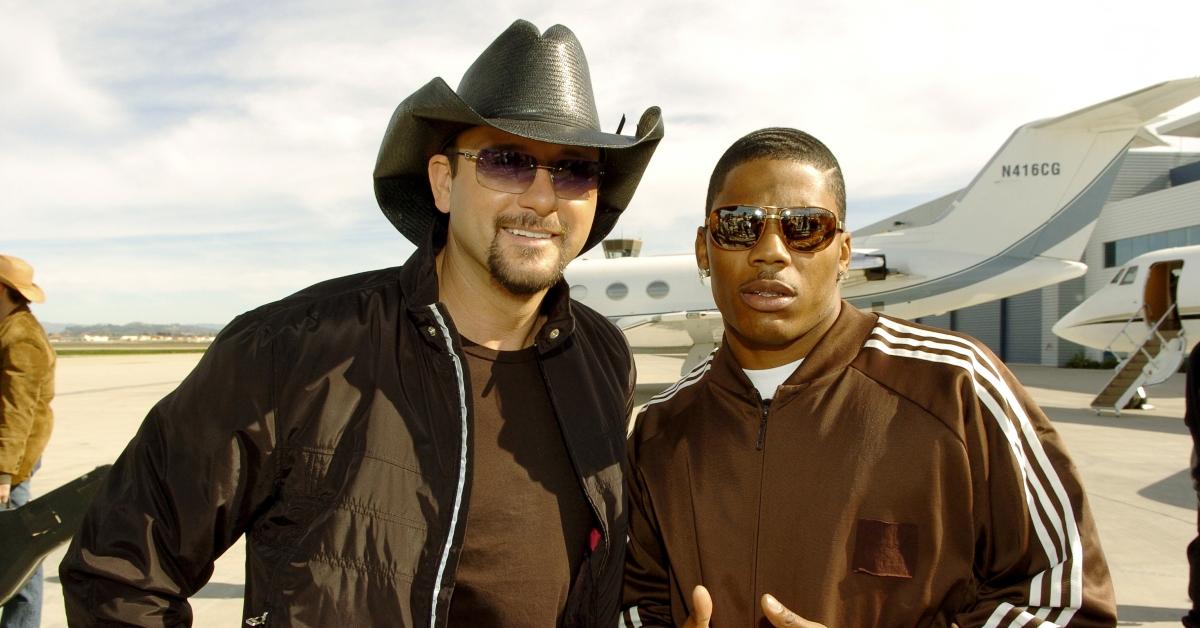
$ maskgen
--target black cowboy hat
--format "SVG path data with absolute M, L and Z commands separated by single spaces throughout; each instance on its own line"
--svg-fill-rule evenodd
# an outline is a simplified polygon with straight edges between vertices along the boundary
M 462 77 L 456 94 L 439 76 L 399 103 L 385 132 L 374 172 L 376 198 L 384 214 L 405 237 L 420 246 L 440 215 L 434 204 L 427 176 L 427 160 L 462 130 L 475 126 L 489 126 L 521 137 L 555 144 L 601 148 L 604 166 L 595 219 L 583 250 L 590 249 L 609 233 L 628 204 L 663 133 L 660 109 L 652 107 L 643 112 L 634 137 L 601 132 L 586 59 L 579 41 L 568 28 L 555 24 L 542 35 L 532 23 L 518 19 L 479 56 Z

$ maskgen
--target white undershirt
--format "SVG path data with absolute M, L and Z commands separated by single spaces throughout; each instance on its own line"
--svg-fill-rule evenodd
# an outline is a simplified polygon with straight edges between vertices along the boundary
M 744 372 L 758 391 L 761 398 L 765 401 L 772 399 L 776 390 L 799 366 L 803 362 L 804 358 L 776 367 L 761 370 L 743 369 Z

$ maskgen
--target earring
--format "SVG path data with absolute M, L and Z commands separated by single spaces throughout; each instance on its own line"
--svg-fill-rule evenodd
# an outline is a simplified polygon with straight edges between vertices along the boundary
M 699 277 L 702 279 L 710 277 L 712 271 L 708 268 L 699 268 L 698 271 Z
M 840 282 L 846 279 L 848 272 L 844 269 L 839 269 L 837 276 L 837 281 Z

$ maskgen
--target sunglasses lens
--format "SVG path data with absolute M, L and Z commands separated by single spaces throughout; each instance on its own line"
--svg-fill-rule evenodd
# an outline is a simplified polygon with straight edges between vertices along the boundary
M 799 252 L 818 252 L 826 248 L 831 242 L 838 229 L 838 221 L 835 214 L 822 208 L 802 207 L 784 209 L 777 215 L 786 246 L 790 249 Z M 707 228 L 715 243 L 722 248 L 733 250 L 746 250 L 754 247 L 765 230 L 765 223 L 768 218 L 776 218 L 775 214 L 768 216 L 764 208 L 752 206 L 732 206 L 717 209 L 710 213 L 707 222 Z
M 492 149 L 481 149 L 476 159 L 476 178 L 480 184 L 493 190 L 511 193 L 521 193 L 527 190 L 534 179 L 537 162 L 533 157 L 516 151 Z
M 518 151 L 499 149 L 480 149 L 475 159 L 477 181 L 487 188 L 508 193 L 522 194 L 529 189 L 535 179 L 539 167 L 549 170 L 556 197 L 567 200 L 583 199 L 598 188 L 603 169 L 599 162 L 576 159 L 561 160 L 550 166 L 541 166 L 535 157 Z
M 708 221 L 708 230 L 716 244 L 723 248 L 734 250 L 745 250 L 754 246 L 764 229 L 764 214 L 762 210 L 754 207 L 738 206 L 720 208 L 710 213 Z
M 574 159 L 556 161 L 551 168 L 552 178 L 556 194 L 559 198 L 570 200 L 586 198 L 592 191 L 598 189 L 601 172 L 601 166 L 600 162 Z
M 837 220 L 835 215 L 825 210 L 817 208 L 785 209 L 780 217 L 781 227 L 788 247 L 799 252 L 817 252 L 827 247 L 832 240 L 837 228 Z

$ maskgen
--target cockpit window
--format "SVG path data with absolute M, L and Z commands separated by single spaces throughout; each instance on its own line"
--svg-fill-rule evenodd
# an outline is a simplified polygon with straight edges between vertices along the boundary
M 1110 283 L 1117 284 L 1125 269 L 1118 269 L 1118 270 L 1110 281 Z
M 1122 285 L 1132 284 L 1136 278 L 1138 267 L 1136 266 L 1131 266 L 1126 270 L 1121 278 L 1120 283 Z

